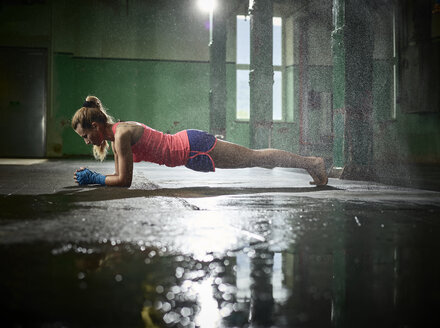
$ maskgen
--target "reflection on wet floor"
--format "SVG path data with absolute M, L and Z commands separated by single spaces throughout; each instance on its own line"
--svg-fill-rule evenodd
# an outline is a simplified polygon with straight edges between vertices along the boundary
M 131 241 L 115 238 L 89 242 L 38 241 L 0 245 L 1 268 L 0 273 L 0 305 L 4 326 L 69 327 L 363 327 L 421 327 L 434 326 L 440 322 L 436 313 L 438 305 L 440 266 L 437 260 L 440 207 L 405 204 L 365 204 L 359 202 L 317 201 L 298 198 L 294 203 L 275 207 L 279 213 L 261 214 L 234 228 L 262 238 L 249 238 L 246 243 L 233 248 L 225 246 L 194 255 L 197 244 L 187 248 L 164 237 L 162 243 L 142 241 L 140 237 Z M 13 216 L 1 223 L 0 233 L 16 221 Z M 259 201 L 258 209 L 266 206 L 261 198 L 248 197 L 248 203 Z M 221 237 L 227 226 L 215 226 L 215 221 L 210 221 Z M 278 198 L 266 197 L 267 207 L 271 209 Z M 36 206 L 35 211 L 46 211 L 44 207 Z M 234 207 L 233 200 L 228 199 L 228 206 Z M 205 239 L 201 247 L 210 248 Z M 198 239 L 181 239 L 187 243 Z M 197 231 L 197 224 L 189 228 Z

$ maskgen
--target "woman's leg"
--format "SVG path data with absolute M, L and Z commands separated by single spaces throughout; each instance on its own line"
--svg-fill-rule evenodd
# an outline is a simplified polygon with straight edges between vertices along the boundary
M 254 150 L 232 143 L 220 140 L 217 140 L 217 144 L 210 154 L 214 161 L 216 168 L 236 168 L 257 167 L 272 168 L 276 167 L 297 168 L 306 169 L 313 179 L 312 184 L 321 185 L 327 184 L 328 180 L 323 159 L 319 157 L 306 157 L 294 154 L 286 151 L 275 149 L 268 149 Z

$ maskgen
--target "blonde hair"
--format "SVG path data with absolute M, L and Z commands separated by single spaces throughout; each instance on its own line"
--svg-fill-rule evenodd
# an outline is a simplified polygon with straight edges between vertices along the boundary
M 81 124 L 82 128 L 87 129 L 92 128 L 92 122 L 101 123 L 105 125 L 114 123 L 114 119 L 112 116 L 108 115 L 100 100 L 94 96 L 87 96 L 86 101 L 82 107 L 78 109 L 72 118 L 72 122 L 71 125 L 74 130 L 77 128 L 78 124 Z M 102 161 L 104 160 L 108 152 L 109 146 L 108 142 L 105 140 L 100 146 L 94 145 L 93 148 L 93 154 L 96 159 Z

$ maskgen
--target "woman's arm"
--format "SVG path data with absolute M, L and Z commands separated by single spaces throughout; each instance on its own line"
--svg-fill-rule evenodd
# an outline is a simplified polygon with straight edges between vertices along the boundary
M 119 174 L 118 159 L 118 153 L 115 151 L 114 142 L 112 142 L 112 147 L 114 154 L 115 167 L 115 171 L 114 175 L 118 175 Z
M 118 163 L 118 155 L 116 151 L 115 152 L 114 142 L 111 142 L 111 145 L 113 152 L 115 166 L 115 170 L 113 174 L 105 175 L 108 176 L 118 176 L 119 172 Z
M 115 161 L 115 175 L 106 175 L 105 184 L 108 186 L 115 186 L 128 187 L 131 185 L 133 172 L 133 157 L 131 147 L 131 134 L 127 131 L 118 131 L 115 136 L 115 140 L 113 144 L 113 149 Z

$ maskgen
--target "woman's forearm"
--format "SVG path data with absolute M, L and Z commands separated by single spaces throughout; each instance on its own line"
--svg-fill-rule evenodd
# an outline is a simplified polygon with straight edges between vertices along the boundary
M 105 181 L 105 185 L 108 186 L 131 187 L 132 177 L 124 177 L 120 175 L 112 174 L 114 175 L 106 175 Z

